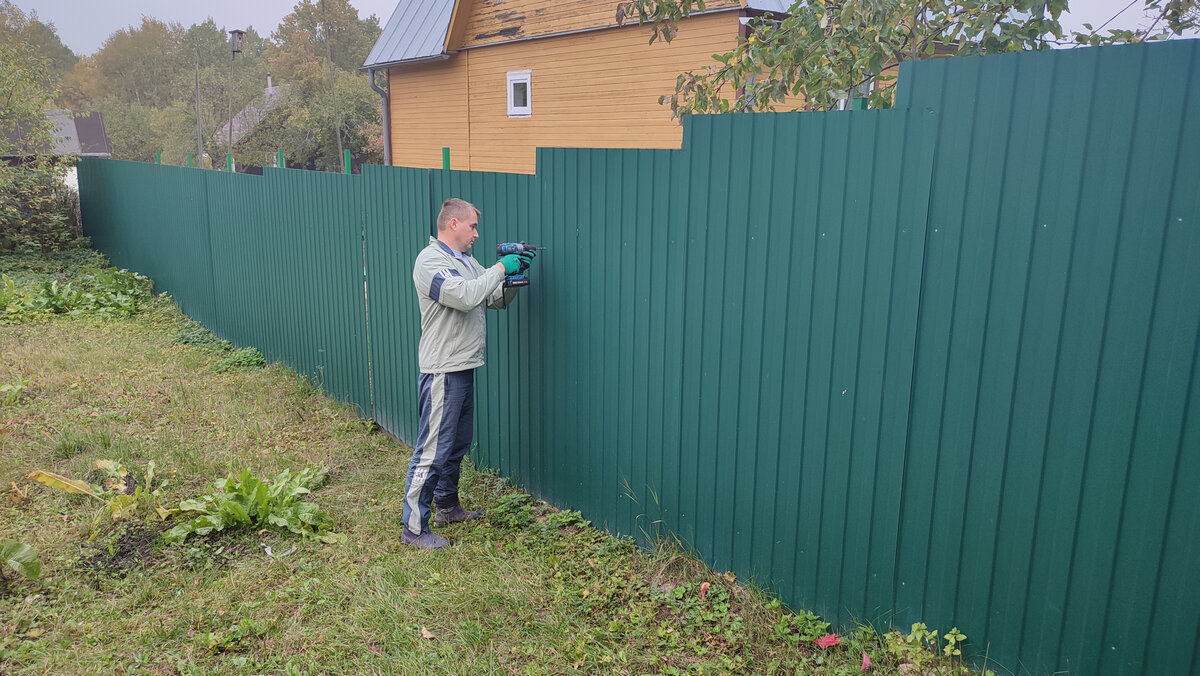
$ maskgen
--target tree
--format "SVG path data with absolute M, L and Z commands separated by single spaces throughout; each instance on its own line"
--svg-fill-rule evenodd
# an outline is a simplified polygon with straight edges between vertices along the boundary
M 26 14 L 9 0 L 0 0 L 0 43 L 16 46 L 22 46 L 44 61 L 44 67 L 40 69 L 40 75 L 48 88 L 53 89 L 63 75 L 73 67 L 78 59 L 76 55 L 61 42 L 52 24 L 45 24 L 37 18 L 36 11 Z
M 53 131 L 45 112 L 52 104 L 54 92 L 48 84 L 51 80 L 52 62 L 30 45 L 1 40 L 0 45 L 0 155 L 15 156 L 20 162 L 16 167 L 0 162 L 0 251 L 18 247 L 55 248 L 65 246 L 78 236 L 73 217 L 73 201 L 61 181 L 72 159 L 53 157 L 46 152 L 52 145 Z
M 1065 44 L 1089 45 L 1164 39 L 1197 27 L 1197 0 L 1143 0 L 1147 11 L 1157 17 L 1145 31 L 1110 30 L 1066 35 L 1058 19 L 1067 9 L 1069 0 L 795 0 L 785 16 L 764 15 L 751 20 L 748 33 L 730 52 L 714 55 L 717 63 L 706 70 L 680 73 L 674 93 L 663 97 L 676 117 L 689 113 L 773 110 L 788 97 L 802 97 L 804 110 L 829 110 L 868 86 L 871 107 L 890 107 L 892 100 L 891 77 L 883 72 L 899 62 L 931 57 L 937 54 L 977 54 L 1042 49 Z M 704 0 L 632 0 L 619 6 L 618 19 L 636 16 L 639 22 L 652 25 L 651 43 L 659 39 L 669 42 L 677 34 L 681 19 L 705 8 Z
M 357 72 L 381 32 L 376 16 L 360 19 L 356 9 L 346 0 L 324 0 L 324 13 L 319 0 L 301 0 L 273 33 L 269 57 L 272 72 L 289 86 L 288 96 L 274 120 L 263 126 L 246 145 L 264 153 L 271 139 L 285 149 L 286 158 L 295 165 L 328 170 L 340 170 L 342 162 L 338 139 L 340 133 L 342 148 L 348 149 L 361 160 L 379 160 L 365 151 L 369 140 L 362 130 L 379 125 L 380 115 L 377 98 L 371 89 L 365 75 Z
M 122 101 L 135 102 L 142 105 L 158 107 L 170 104 L 172 83 L 178 70 L 179 62 L 177 50 L 184 29 L 179 23 L 168 24 L 150 17 L 143 17 L 140 26 L 121 29 L 110 36 L 95 56 L 95 66 L 104 80 L 106 93 Z

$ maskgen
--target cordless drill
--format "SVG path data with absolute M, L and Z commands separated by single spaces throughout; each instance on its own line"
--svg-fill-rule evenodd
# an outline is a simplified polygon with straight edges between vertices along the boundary
M 497 255 L 521 254 L 529 252 L 545 251 L 545 247 L 538 247 L 527 244 L 524 241 L 516 243 L 502 243 L 496 246 Z M 523 262 L 520 269 L 517 273 L 506 276 L 503 287 L 521 287 L 529 285 L 529 279 L 524 273 L 529 266 Z

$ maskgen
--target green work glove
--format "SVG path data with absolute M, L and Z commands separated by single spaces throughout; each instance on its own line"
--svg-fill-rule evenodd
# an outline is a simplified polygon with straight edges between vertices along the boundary
M 517 255 L 522 261 L 521 266 L 521 272 L 529 268 L 536 253 L 532 252 L 525 252 Z
M 522 260 L 520 256 L 515 254 L 508 254 L 500 258 L 498 262 L 503 265 L 506 275 L 514 274 L 520 271 L 522 263 Z

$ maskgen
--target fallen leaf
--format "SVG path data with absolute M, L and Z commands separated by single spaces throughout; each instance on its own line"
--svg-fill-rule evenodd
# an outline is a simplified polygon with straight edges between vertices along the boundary
M 721 576 L 728 582 L 732 584 L 736 582 L 737 577 L 735 573 L 731 571 L 728 571 Z
M 707 582 L 703 582 L 700 586 L 700 600 L 705 600 L 706 594 L 712 583 Z
M 423 625 L 420 629 L 421 636 L 425 639 L 434 639 L 435 635 L 426 628 Z
M 871 666 L 871 661 L 869 657 L 865 651 L 862 654 L 862 658 L 861 671 L 867 671 Z
M 377 654 L 381 654 L 379 649 L 376 645 L 372 644 L 371 646 L 370 644 L 370 649 L 373 653 Z
M 824 649 L 840 644 L 840 640 L 837 634 L 829 634 L 814 640 L 814 643 L 818 646 Z

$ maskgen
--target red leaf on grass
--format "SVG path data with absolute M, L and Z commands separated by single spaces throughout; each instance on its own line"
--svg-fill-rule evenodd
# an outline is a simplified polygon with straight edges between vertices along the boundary
M 871 661 L 865 650 L 862 654 L 862 660 L 861 671 L 867 671 L 871 666 Z
M 837 634 L 829 634 L 816 639 L 815 640 L 816 645 L 824 649 L 840 644 L 840 640 Z
M 373 653 L 377 654 L 381 654 L 379 649 L 376 645 L 372 644 L 371 646 L 370 644 L 370 649 Z
M 703 582 L 700 586 L 700 600 L 705 600 L 706 594 L 712 583 L 707 582 Z

